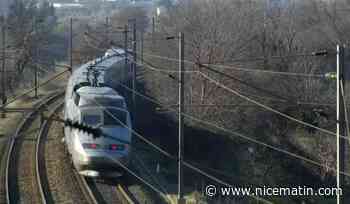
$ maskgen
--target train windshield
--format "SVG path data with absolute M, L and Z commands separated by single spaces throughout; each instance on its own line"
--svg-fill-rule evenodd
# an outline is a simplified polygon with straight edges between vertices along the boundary
M 104 125 L 111 126 L 126 126 L 127 124 L 127 112 L 122 110 L 106 108 L 108 109 L 104 110 Z
M 104 98 L 100 97 L 100 98 L 89 99 L 81 100 L 80 105 L 81 106 L 103 106 L 108 107 L 106 106 L 119 107 L 124 107 L 124 100 L 122 99 L 114 99 Z
M 101 124 L 102 119 L 101 114 L 100 115 L 97 111 L 97 113 L 87 113 L 87 112 L 82 114 L 82 122 L 85 124 L 92 126 L 96 126 L 100 124 Z
M 93 126 L 95 126 L 101 123 L 101 119 L 100 115 L 97 115 L 88 114 L 84 115 L 83 119 L 83 123 Z

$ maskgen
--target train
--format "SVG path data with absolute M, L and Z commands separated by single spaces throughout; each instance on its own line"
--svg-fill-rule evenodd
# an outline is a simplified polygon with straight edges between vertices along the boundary
M 74 70 L 68 81 L 65 94 L 64 115 L 65 121 L 70 121 L 99 129 L 104 134 L 100 137 L 96 137 L 83 131 L 67 126 L 64 127 L 64 142 L 66 146 L 74 167 L 81 175 L 88 177 L 119 177 L 123 175 L 124 171 L 122 166 L 128 166 L 130 160 L 132 133 L 132 126 L 130 113 L 127 106 L 126 99 L 115 90 L 117 83 L 125 83 L 131 75 L 126 65 L 127 52 L 122 49 L 113 48 L 106 51 L 105 55 L 87 63 Z

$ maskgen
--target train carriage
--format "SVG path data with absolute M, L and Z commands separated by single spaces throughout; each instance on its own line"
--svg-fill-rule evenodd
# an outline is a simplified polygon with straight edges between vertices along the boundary
M 131 130 L 131 118 L 124 97 L 111 87 L 115 86 L 115 82 L 122 83 L 128 80 L 129 71 L 125 69 L 125 55 L 123 50 L 117 50 L 113 49 L 106 52 L 105 56 L 83 65 L 74 71 L 68 82 L 65 99 L 65 106 L 64 115 L 65 119 L 98 128 L 102 131 L 103 135 L 107 135 L 108 137 L 103 136 L 96 138 L 91 135 L 70 127 L 65 127 L 65 141 L 68 151 L 72 158 L 74 166 L 81 175 L 92 177 L 112 177 L 121 176 L 123 172 L 121 168 L 118 164 L 128 165 L 131 146 L 130 146 L 132 137 Z

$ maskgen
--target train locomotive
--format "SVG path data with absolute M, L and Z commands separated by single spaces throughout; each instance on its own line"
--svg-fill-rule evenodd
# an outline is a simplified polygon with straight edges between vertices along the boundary
M 108 136 L 95 137 L 85 132 L 66 126 L 64 129 L 64 141 L 74 166 L 79 174 L 89 177 L 118 177 L 123 175 L 123 170 L 119 163 L 127 166 L 129 162 L 129 157 L 131 150 L 132 128 L 130 115 L 124 97 L 119 94 L 115 89 L 111 88 L 116 86 L 115 82 L 122 83 L 126 81 L 131 74 L 125 69 L 125 61 L 126 55 L 124 51 L 120 49 L 113 49 L 106 52 L 105 56 L 98 58 L 83 65 L 74 71 L 69 79 L 66 90 L 64 112 L 64 116 L 65 120 L 87 125 L 91 127 L 99 128 L 103 134 Z

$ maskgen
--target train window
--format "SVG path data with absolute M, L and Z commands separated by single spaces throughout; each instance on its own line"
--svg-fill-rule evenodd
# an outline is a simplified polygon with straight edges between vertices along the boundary
M 84 123 L 91 126 L 96 126 L 101 123 L 101 115 L 99 114 L 95 114 L 85 113 L 84 115 L 83 113 L 82 122 Z
M 84 98 L 86 100 L 82 100 L 81 104 L 79 105 L 84 106 L 96 106 L 97 104 L 101 106 L 109 107 L 113 107 L 124 108 L 125 104 L 125 101 L 122 99 L 111 99 L 105 98 L 99 97 L 101 98 L 94 98 L 93 100 L 89 100 Z
M 106 106 L 116 107 L 120 108 L 124 108 L 124 104 L 125 104 L 124 100 L 120 99 L 114 99 L 112 100 L 102 100 L 102 103 Z
M 103 116 L 104 114 L 104 125 L 111 126 L 123 126 L 127 125 L 127 112 L 121 110 L 113 109 L 107 109 L 106 111 L 105 109 Z

